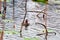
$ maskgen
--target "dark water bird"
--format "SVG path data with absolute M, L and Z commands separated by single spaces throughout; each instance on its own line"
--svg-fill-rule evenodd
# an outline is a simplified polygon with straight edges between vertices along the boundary
M 28 20 L 27 18 L 25 21 L 25 30 L 27 30 L 29 25 Z
M 22 24 L 23 27 L 24 25 L 25 29 L 26 30 L 27 30 L 29 25 L 28 20 L 27 18 Z

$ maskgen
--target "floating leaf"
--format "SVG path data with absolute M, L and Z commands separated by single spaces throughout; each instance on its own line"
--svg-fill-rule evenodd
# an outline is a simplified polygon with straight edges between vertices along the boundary
M 24 38 L 24 40 L 41 40 L 39 38 L 35 37 L 31 38 Z
M 13 20 L 5 19 L 5 20 L 2 21 L 6 22 L 15 22 Z
M 30 38 L 24 38 L 24 40 L 30 40 Z
M 54 30 L 48 30 L 48 32 L 54 32 Z
M 18 34 L 20 33 L 16 31 L 12 31 L 12 34 Z
M 46 31 L 50 32 L 54 32 L 54 30 L 49 29 Z M 44 28 L 43 32 L 45 33 L 46 32 Z
M 32 40 L 39 40 L 39 38 L 35 37 L 33 38 L 32 39 Z M 30 39 L 30 40 L 31 40 L 31 39 Z
M 49 1 L 47 0 L 31 0 L 35 2 L 46 3 Z
M 16 31 L 5 30 L 4 33 L 7 34 L 13 35 L 14 34 L 20 34 L 18 33 L 20 32 Z M 2 31 L 3 30 L 0 30 L 0 34 Z

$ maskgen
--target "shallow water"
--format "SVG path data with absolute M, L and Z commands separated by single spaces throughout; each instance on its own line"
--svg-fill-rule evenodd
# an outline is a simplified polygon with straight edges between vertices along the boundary
M 48 12 L 47 19 L 47 28 L 55 31 L 53 32 L 56 32 L 56 35 L 52 34 L 50 35 L 52 36 L 48 36 L 48 40 L 60 40 L 60 36 L 59 38 L 60 34 L 60 26 L 59 28 L 60 24 L 60 21 L 59 23 L 60 19 L 60 13 L 57 13 L 55 9 L 56 9 L 55 5 L 53 4 L 49 5 L 48 6 L 47 14 Z M 46 40 L 44 39 L 44 35 L 42 36 L 37 36 L 35 35 L 41 32 L 39 31 L 37 31 L 45 28 L 39 24 L 38 25 L 34 23 L 37 23 L 35 22 L 44 23 L 43 19 L 42 21 L 42 14 L 38 15 L 41 17 L 39 20 L 36 16 L 38 14 L 34 12 L 27 12 L 27 16 L 26 19 L 28 19 L 30 24 L 28 28 L 28 30 L 24 30 L 24 27 L 23 29 L 23 33 L 22 31 L 23 37 L 37 37 L 42 40 Z M 13 31 L 11 30 L 19 31 L 21 26 L 22 20 L 23 20 L 25 11 L 23 10 L 25 9 L 24 6 L 25 6 L 24 3 L 26 3 L 22 0 L 16 0 L 15 5 L 15 11 L 14 18 L 15 16 L 14 21 L 14 23 L 12 22 L 9 23 L 7 22 L 4 23 L 5 29 L 6 30 L 7 29 Z M 29 0 L 27 4 L 27 10 L 29 11 L 33 10 L 31 11 L 36 10 L 40 10 L 40 11 L 44 9 L 45 5 L 35 3 Z M 19 36 L 21 35 L 19 33 L 18 35 L 16 34 L 12 35 L 8 34 L 4 34 L 4 39 L 2 40 L 25 40 Z M 12 4 L 12 0 L 11 1 L 10 3 L 7 3 L 7 9 L 6 13 L 7 11 L 6 15 L 6 19 L 12 19 L 13 18 L 12 15 L 13 17 L 13 12 L 12 8 L 13 8 Z M 13 25 L 16 24 L 16 28 L 14 30 Z M 36 6 L 36 5 L 40 7 L 38 9 Z M 1 23 L 0 27 L 3 27 Z M 2 21 L 1 17 L 0 20 Z M 1 28 L 0 28 L 1 30 L 3 29 Z M 36 29 L 37 29 L 37 30 L 33 30 Z M 22 1 L 24 2 L 21 2 Z M 2 9 L 3 11 L 3 8 Z

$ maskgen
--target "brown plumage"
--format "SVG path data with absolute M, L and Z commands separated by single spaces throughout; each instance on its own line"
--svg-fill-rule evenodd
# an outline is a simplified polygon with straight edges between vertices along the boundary
M 29 25 L 28 20 L 28 19 L 26 19 L 25 22 L 25 29 L 26 31 Z
M 29 26 L 28 19 L 26 19 L 22 24 L 22 26 L 25 26 L 25 30 L 27 30 L 28 26 Z

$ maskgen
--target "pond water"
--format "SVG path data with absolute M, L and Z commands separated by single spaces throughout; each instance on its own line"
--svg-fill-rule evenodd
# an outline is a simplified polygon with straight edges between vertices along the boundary
M 4 30 L 9 30 L 12 31 L 15 30 L 16 32 L 18 32 L 17 34 L 9 34 L 9 33 L 4 34 L 4 36 L 3 36 L 3 40 L 24 40 L 25 39 L 20 37 L 19 31 L 20 31 L 21 23 L 22 23 L 24 17 L 24 14 L 25 14 L 25 8 L 24 7 L 25 7 L 25 3 L 24 0 L 15 0 L 15 6 L 14 6 L 15 10 L 14 10 L 14 20 L 12 18 L 13 18 L 13 4 L 12 4 L 12 0 L 9 3 L 7 3 L 7 10 L 6 10 L 6 19 L 12 20 L 13 22 L 3 22 L 4 19 L 1 19 L 1 17 L 0 17 L 0 21 L 2 21 L 0 22 L 0 27 L 1 31 L 3 26 L 2 25 L 4 25 L 5 28 L 4 28 Z M 28 27 L 28 30 L 24 30 L 24 28 L 23 28 L 23 32 L 22 33 L 23 34 L 23 37 L 28 37 L 28 38 L 31 38 L 32 37 L 33 38 L 34 37 L 40 38 L 38 40 L 46 40 L 44 38 L 45 35 L 42 35 L 42 36 L 37 36 L 37 34 L 42 33 L 40 31 L 37 30 L 41 30 L 45 28 L 39 24 L 35 24 L 35 23 L 43 23 L 44 24 L 43 17 L 42 17 L 43 13 L 42 13 L 39 15 L 40 19 L 37 18 L 36 16 L 38 13 L 35 13 L 35 12 L 27 12 L 27 16 L 26 16 L 26 19 L 28 19 L 30 24 Z M 50 35 L 48 35 L 48 37 L 47 37 L 48 39 L 47 40 L 60 40 L 60 13 L 58 13 L 56 12 L 56 5 L 53 4 L 48 5 L 48 10 L 47 10 L 47 28 L 53 30 L 53 32 L 55 32 L 56 34 L 55 36 L 54 33 L 52 33 Z M 38 4 L 38 3 L 33 2 L 31 0 L 28 0 L 28 2 L 27 2 L 27 9 L 28 11 L 34 11 L 35 10 L 35 11 L 40 11 L 43 10 L 45 8 L 45 5 L 44 4 Z M 14 23 L 16 27 L 15 28 L 13 28 Z M 2 7 L 2 10 L 3 10 L 3 7 Z M 31 39 L 31 40 L 33 40 Z M 3 22 L 3 23 L 2 22 Z M 36 29 L 36 30 L 35 29 Z M 35 39 L 34 40 L 35 40 Z

